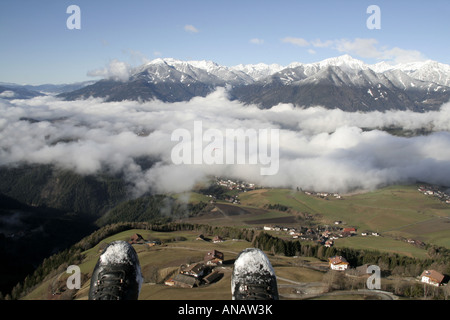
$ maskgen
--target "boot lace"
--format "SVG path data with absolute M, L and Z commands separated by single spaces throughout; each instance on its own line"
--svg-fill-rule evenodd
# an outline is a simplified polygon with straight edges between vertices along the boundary
M 96 289 L 94 293 L 94 300 L 122 300 L 125 293 L 126 282 L 125 284 L 125 271 L 115 271 L 113 272 L 104 272 L 99 274 L 99 279 L 97 280 L 97 284 Z

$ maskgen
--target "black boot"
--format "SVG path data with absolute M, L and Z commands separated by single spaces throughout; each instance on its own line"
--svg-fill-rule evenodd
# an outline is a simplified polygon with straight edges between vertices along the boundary
M 231 281 L 232 299 L 235 300 L 278 300 L 279 298 L 275 273 L 268 258 L 261 250 L 254 248 L 250 248 L 242 251 L 239 255 L 234 264 L 234 268 Z
M 100 256 L 92 275 L 89 296 L 89 300 L 137 300 L 143 280 L 137 253 L 131 245 L 124 241 L 116 241 L 109 244 Z

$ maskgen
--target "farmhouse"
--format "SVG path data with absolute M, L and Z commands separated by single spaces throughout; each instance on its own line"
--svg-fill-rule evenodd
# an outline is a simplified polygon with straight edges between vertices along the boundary
M 192 276 L 196 278 L 199 278 L 203 276 L 205 272 L 205 265 L 202 263 L 193 263 L 195 264 L 185 265 L 181 265 L 180 268 L 180 273 L 185 275 Z
M 166 285 L 187 288 L 192 288 L 199 285 L 199 281 L 197 278 L 186 275 L 179 273 L 169 280 L 165 282 Z
M 442 283 L 444 279 L 444 275 L 434 270 L 424 270 L 420 277 L 421 277 L 421 282 L 429 284 L 436 286 L 440 286 Z
M 344 270 L 348 269 L 349 265 L 349 264 L 345 258 L 341 256 L 335 256 L 328 259 L 329 261 L 330 268 L 333 270 Z
M 222 264 L 224 259 L 224 255 L 223 253 L 216 250 L 212 250 L 208 252 L 207 252 L 204 258 L 204 261 L 206 265 L 212 266 L 216 266 Z
M 352 236 L 356 234 L 356 229 L 351 227 L 346 227 L 348 228 L 343 228 L 341 235 L 344 237 L 347 237 Z
M 325 247 L 329 247 L 333 246 L 333 241 L 331 240 L 327 240 L 324 245 Z
M 203 281 L 205 281 L 205 283 L 210 284 L 218 280 L 223 275 L 217 271 L 214 271 L 203 278 Z

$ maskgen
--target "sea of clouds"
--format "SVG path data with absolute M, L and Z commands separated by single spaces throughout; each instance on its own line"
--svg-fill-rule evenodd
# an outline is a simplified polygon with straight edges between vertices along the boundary
M 450 103 L 444 104 L 439 111 L 420 113 L 401 111 L 354 113 L 315 107 L 303 109 L 284 103 L 267 110 L 230 100 L 224 87 L 205 97 L 197 97 L 187 102 L 165 103 L 160 101 L 140 102 L 133 101 L 105 102 L 101 99 L 66 101 L 47 96 L 24 100 L 0 100 L 0 166 L 15 166 L 25 163 L 42 164 L 51 164 L 83 174 L 93 174 L 103 171 L 123 174 L 137 196 L 145 192 L 179 192 L 188 191 L 198 183 L 206 181 L 210 176 L 220 176 L 244 180 L 268 187 L 282 187 L 344 193 L 360 189 L 371 190 L 390 184 L 421 181 L 450 187 Z M 261 175 L 260 168 L 263 164 L 175 164 L 172 160 L 172 149 L 181 141 L 173 141 L 172 134 L 176 129 L 194 130 L 194 121 L 201 121 L 204 130 L 215 129 L 223 132 L 227 129 L 279 129 L 279 168 L 274 175 Z M 407 137 L 394 136 L 382 130 L 385 126 L 414 130 L 424 128 L 430 132 L 426 135 Z M 156 163 L 151 168 L 142 166 L 138 160 L 144 158 L 154 159 Z M 209 144 L 205 141 L 203 147 Z

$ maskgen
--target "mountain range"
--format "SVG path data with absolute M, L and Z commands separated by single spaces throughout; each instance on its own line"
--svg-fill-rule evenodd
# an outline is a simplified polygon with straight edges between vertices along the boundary
M 8 83 L 0 82 L 0 98 L 9 100 L 14 99 L 27 99 L 39 96 L 48 95 L 55 95 L 67 92 L 76 90 L 88 85 L 94 84 L 97 81 L 86 81 L 84 82 L 80 82 L 68 84 L 53 84 L 31 85 L 23 85 L 12 83 Z
M 246 104 L 255 104 L 262 108 L 269 108 L 281 103 L 289 103 L 299 107 L 321 106 L 331 109 L 337 108 L 347 111 L 384 111 L 389 109 L 406 110 L 421 112 L 438 109 L 444 103 L 450 101 L 450 65 L 429 60 L 420 62 L 392 65 L 385 62 L 369 65 L 348 55 L 344 55 L 309 64 L 295 62 L 285 66 L 274 64 L 235 65 L 231 67 L 223 66 L 211 61 L 183 61 L 170 58 L 159 58 L 129 70 L 129 75 L 127 81 L 119 81 L 115 79 L 104 79 L 94 82 L 86 82 L 71 86 L 54 88 L 51 93 L 66 100 L 75 100 L 98 96 L 108 101 L 117 101 L 128 100 L 145 101 L 157 99 L 166 102 L 187 101 L 197 96 L 206 96 L 218 87 L 227 87 L 230 99 L 240 101 Z M 24 87 L 23 90 L 36 90 L 38 95 L 46 89 Z

